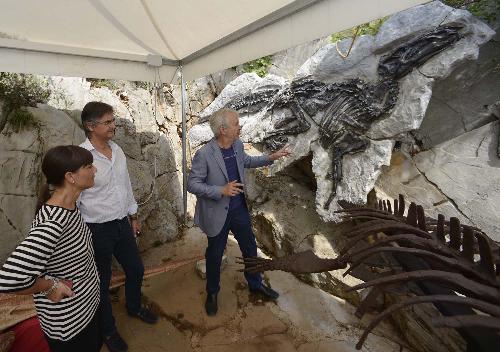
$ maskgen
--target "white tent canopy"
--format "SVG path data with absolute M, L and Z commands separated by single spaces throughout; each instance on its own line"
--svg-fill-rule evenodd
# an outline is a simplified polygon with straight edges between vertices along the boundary
M 0 4 L 0 71 L 32 73 L 38 74 L 148 81 L 170 82 L 177 67 L 182 65 L 185 79 L 190 80 L 342 30 L 394 13 L 427 0 L 72 0 L 2 0 Z

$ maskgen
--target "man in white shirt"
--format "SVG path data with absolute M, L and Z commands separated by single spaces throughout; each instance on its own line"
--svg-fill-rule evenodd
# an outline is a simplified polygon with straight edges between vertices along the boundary
M 140 234 L 140 226 L 137 216 L 137 204 L 134 198 L 127 168 L 125 155 L 120 147 L 112 141 L 116 128 L 113 107 L 101 102 L 88 102 L 83 109 L 81 116 L 82 122 L 87 138 L 80 146 L 90 151 L 94 158 L 94 165 L 96 169 L 95 186 L 82 192 L 78 203 L 83 219 L 92 232 L 94 252 L 100 280 L 101 318 L 101 327 L 105 343 L 111 352 L 124 352 L 128 350 L 127 345 L 117 331 L 108 292 L 111 275 L 111 263 L 113 254 L 124 270 L 126 275 L 125 290 L 127 312 L 131 315 L 151 324 L 157 322 L 157 316 L 146 308 L 141 306 L 141 291 L 144 269 L 138 250 L 135 237 Z

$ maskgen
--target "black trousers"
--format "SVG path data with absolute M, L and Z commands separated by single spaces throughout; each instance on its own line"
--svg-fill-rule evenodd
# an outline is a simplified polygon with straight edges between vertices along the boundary
M 112 256 L 114 256 L 123 268 L 126 276 L 125 286 L 126 306 L 129 313 L 135 314 L 141 309 L 141 289 L 144 271 L 143 263 L 139 254 L 135 238 L 130 224 L 127 217 L 119 220 L 115 220 L 103 223 L 87 223 L 88 226 L 92 233 L 93 245 L 97 269 L 100 277 L 101 330 L 104 336 L 109 336 L 116 332 L 115 320 L 112 314 L 112 308 L 108 290 L 112 274 L 111 269 Z
M 243 257 L 253 257 L 257 256 L 257 249 L 255 237 L 253 233 L 249 214 L 246 205 L 242 205 L 236 209 L 229 211 L 224 226 L 218 235 L 213 237 L 208 237 L 208 245 L 205 252 L 206 264 L 206 275 L 207 277 L 206 290 L 208 294 L 214 294 L 219 292 L 220 288 L 220 268 L 223 255 L 227 242 L 229 230 L 233 233 L 242 253 Z M 244 275 L 248 283 L 250 289 L 257 289 L 262 283 L 262 278 L 260 273 L 252 274 L 245 272 Z
M 102 345 L 102 335 L 100 329 L 100 313 L 98 309 L 89 323 L 83 330 L 70 340 L 65 341 L 49 338 L 46 334 L 45 336 L 49 345 L 51 352 L 100 352 Z

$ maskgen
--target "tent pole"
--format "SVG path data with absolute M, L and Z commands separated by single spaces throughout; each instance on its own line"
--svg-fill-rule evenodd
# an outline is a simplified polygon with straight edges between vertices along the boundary
M 182 163 L 183 185 L 183 218 L 185 225 L 187 221 L 187 155 L 186 151 L 187 147 L 187 142 L 186 135 L 187 137 L 186 116 L 186 86 L 183 74 L 182 64 L 179 68 L 181 83 L 181 100 L 182 122 Z

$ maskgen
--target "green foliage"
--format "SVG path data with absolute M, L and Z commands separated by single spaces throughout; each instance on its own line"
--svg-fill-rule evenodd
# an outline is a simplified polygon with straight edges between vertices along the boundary
M 263 77 L 267 75 L 270 65 L 271 67 L 272 61 L 272 57 L 270 54 L 269 56 L 265 56 L 258 59 L 254 60 L 248 62 L 243 65 L 243 71 L 248 73 L 249 72 L 255 72 L 258 76 Z
M 499 19 L 500 19 L 500 0 L 440 0 L 445 4 L 452 7 L 457 8 L 466 9 L 474 15 L 486 21 L 487 22 L 492 23 Z
M 86 78 L 87 81 L 91 83 L 91 87 L 96 88 L 107 88 L 111 90 L 113 90 L 117 89 L 117 86 L 115 82 L 111 80 L 106 79 Z
M 368 23 L 360 24 L 358 32 L 358 36 L 365 35 L 371 35 L 373 36 L 377 34 L 381 26 L 385 21 L 388 18 L 386 17 L 379 19 L 375 20 Z M 330 38 L 332 43 L 336 42 L 340 40 L 353 37 L 356 31 L 357 26 L 352 28 L 332 34 Z
M 7 118 L 17 131 L 35 124 L 34 119 L 30 112 L 25 108 L 29 106 L 34 107 L 39 103 L 46 103 L 51 93 L 46 83 L 34 76 L 29 74 L 2 73 L 0 75 L 0 99 L 3 103 L 2 114 L 4 118 L 0 122 L 0 132 L 6 123 Z
M 18 132 L 25 128 L 27 128 L 31 126 L 35 126 L 37 125 L 35 120 L 32 114 L 23 107 L 13 111 L 9 117 L 9 122 L 12 126 L 16 132 Z
M 133 81 L 133 82 L 137 88 L 141 88 L 147 90 L 151 90 L 153 87 L 154 86 L 153 83 L 144 81 Z

